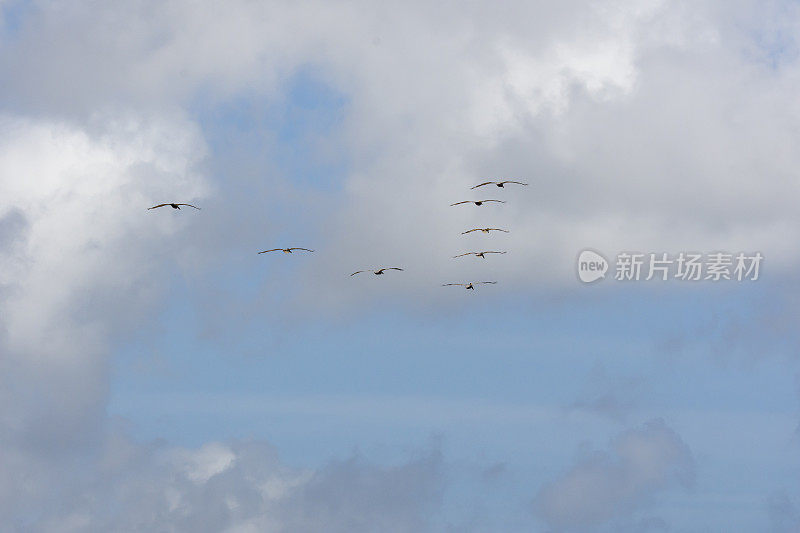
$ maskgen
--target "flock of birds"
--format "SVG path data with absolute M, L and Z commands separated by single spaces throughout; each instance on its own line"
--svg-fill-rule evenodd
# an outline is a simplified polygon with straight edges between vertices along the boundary
M 500 188 L 504 188 L 506 184 L 515 184 L 526 186 L 529 184 L 518 181 L 512 180 L 505 180 L 501 181 L 486 181 L 470 188 L 475 189 L 489 185 L 494 185 Z M 258 252 L 260 254 L 275 252 L 282 252 L 289 255 L 295 251 L 314 252 L 314 250 L 300 247 L 290 247 L 288 248 L 275 248 Z M 483 200 L 467 200 L 450 204 L 451 207 L 466 204 L 473 204 L 478 207 L 490 202 L 507 203 L 503 200 L 491 199 L 485 199 Z M 508 253 L 505 251 L 473 251 L 453 256 L 454 259 L 471 255 L 484 259 L 487 254 L 503 254 Z M 488 284 L 496 284 L 498 281 L 483 281 L 479 282 L 457 283 L 446 283 L 441 286 L 459 286 L 464 287 L 468 290 L 475 290 L 475 285 Z M 350 274 L 351 277 L 361 273 L 370 272 L 376 275 L 381 275 L 390 270 L 403 271 L 403 269 L 398 267 L 383 267 L 376 270 L 369 269 L 363 270 L 359 270 Z M 162 203 L 149 208 L 150 210 L 168 206 L 179 211 L 181 206 L 185 206 L 200 210 L 200 208 L 191 204 L 185 203 Z M 492 231 L 510 233 L 506 229 L 486 227 L 488 228 L 475 228 L 462 232 L 462 235 L 479 231 L 488 234 Z

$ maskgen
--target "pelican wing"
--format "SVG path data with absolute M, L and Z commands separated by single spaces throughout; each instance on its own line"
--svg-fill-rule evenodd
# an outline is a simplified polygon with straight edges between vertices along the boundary
M 491 202 L 506 203 L 506 201 L 499 200 L 493 199 L 489 199 L 485 200 L 481 200 L 482 203 Z
M 161 204 L 148 208 L 148 210 L 159 208 L 165 206 L 170 205 L 172 205 L 168 203 L 164 203 L 162 204 Z
M 500 231 L 508 233 L 510 232 L 507 230 L 502 229 L 498 228 L 488 228 L 490 232 L 492 230 Z
M 448 283 L 446 284 L 441 285 L 443 286 L 463 286 L 466 284 L 458 283 Z
M 508 253 L 505 251 L 485 251 L 480 253 L 487 254 L 503 254 Z
M 462 256 L 472 255 L 476 253 L 474 252 L 470 252 L 462 254 L 455 256 L 453 256 L 453 258 L 464 257 Z
M 289 250 L 301 250 L 305 251 L 314 252 L 314 250 L 306 249 L 307 248 L 296 247 L 292 247 L 294 248 L 289 248 Z
M 467 203 L 471 203 L 471 201 L 461 201 L 456 203 L 450 204 L 450 206 L 454 206 Z
M 482 284 L 497 284 L 497 282 L 495 281 L 483 281 L 481 282 L 473 282 L 473 284 L 477 284 L 475 283 Z
M 403 269 L 402 268 L 394 267 L 385 267 L 387 268 L 382 268 L 379 270 L 394 270 L 403 271 Z
M 517 181 L 509 180 L 507 180 L 500 183 L 504 183 L 502 184 L 511 183 L 518 184 L 526 186 L 529 184 Z
M 175 205 L 182 206 L 187 206 L 192 207 L 198 210 L 200 210 L 200 208 L 195 206 L 191 204 L 183 203 L 179 203 Z
M 495 184 L 497 183 L 492 181 L 488 181 L 477 185 L 473 187 L 470 188 L 473 189 L 487 185 L 491 184 Z
M 463 234 L 467 234 L 476 231 L 481 231 L 481 229 L 479 228 L 475 228 L 467 231 L 461 233 Z
M 361 271 L 357 271 L 351 274 L 350 276 L 353 276 L 359 273 L 368 272 L 365 270 L 359 270 Z
M 266 250 L 259 252 L 257 253 L 259 254 L 266 253 L 276 251 L 282 251 L 282 249 L 281 248 L 278 248 L 274 249 Z

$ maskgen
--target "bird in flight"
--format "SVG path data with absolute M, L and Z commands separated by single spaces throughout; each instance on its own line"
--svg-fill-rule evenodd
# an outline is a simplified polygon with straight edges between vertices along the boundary
M 473 189 L 487 185 L 493 184 L 500 188 L 504 188 L 504 184 L 511 183 L 527 186 L 528 184 L 522 182 L 510 180 L 506 180 L 498 182 L 492 181 L 488 181 L 475 186 L 470 188 Z
M 462 204 L 472 203 L 476 205 L 477 206 L 481 206 L 483 203 L 490 202 L 506 203 L 505 201 L 492 199 L 486 199 L 488 200 L 470 201 L 463 201 L 451 204 L 450 205 L 450 206 L 454 206 Z
M 483 251 L 481 252 L 469 252 L 455 256 L 452 257 L 455 258 L 466 256 L 469 255 L 474 255 L 477 257 L 484 258 L 485 260 L 485 254 L 504 254 L 508 252 L 502 251 Z
M 400 271 L 404 270 L 402 268 L 392 267 L 385 267 L 377 270 L 371 271 L 373 270 L 363 270 L 352 273 L 351 276 L 353 276 L 359 273 L 366 272 L 371 272 L 376 275 L 381 275 L 387 270 L 396 270 Z
M 262 251 L 257 253 L 259 254 L 277 251 L 281 251 L 285 253 L 290 254 L 295 250 L 301 250 L 309 252 L 313 252 L 313 250 L 297 247 L 294 247 L 290 248 L 278 248 L 267 250 Z
M 496 284 L 496 281 L 485 281 L 481 282 L 459 283 L 451 283 L 441 285 L 443 286 L 462 286 L 466 288 L 464 289 L 471 290 L 475 290 L 474 285 L 479 284 Z
M 461 233 L 463 234 L 467 234 L 472 232 L 479 231 L 486 233 L 488 233 L 491 231 L 499 231 L 507 233 L 509 233 L 509 231 L 504 229 L 494 228 L 476 228 L 469 230 Z
M 190 204 L 184 203 L 164 203 L 148 208 L 148 210 L 154 209 L 166 206 L 170 206 L 174 209 L 176 209 L 180 210 L 180 206 L 187 206 L 192 207 L 199 210 L 200 208 Z

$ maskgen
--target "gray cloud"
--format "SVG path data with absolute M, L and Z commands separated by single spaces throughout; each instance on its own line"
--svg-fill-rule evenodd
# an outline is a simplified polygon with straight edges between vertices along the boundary
M 303 532 L 309 531 L 354 532 L 382 531 L 397 532 L 426 531 L 430 529 L 434 512 L 438 509 L 443 482 L 439 452 L 432 451 L 393 467 L 378 467 L 357 456 L 315 469 L 295 469 L 282 464 L 272 447 L 262 442 L 208 443 L 197 449 L 171 448 L 157 443 L 146 446 L 136 444 L 113 432 L 104 439 L 104 445 L 72 469 L 59 473 L 68 475 L 37 493 L 40 508 L 23 513 L 4 499 L 1 509 L 4 524 L 31 531 L 75 532 L 104 531 L 218 531 Z
M 303 309 L 369 302 L 391 290 L 413 301 L 452 303 L 464 293 L 428 290 L 442 281 L 459 281 L 475 272 L 473 263 L 453 263 L 449 255 L 489 242 L 514 251 L 493 264 L 505 287 L 532 289 L 574 282 L 572 260 L 577 249 L 664 251 L 699 249 L 762 250 L 776 270 L 796 263 L 798 254 L 797 105 L 796 8 L 785 2 L 563 2 L 556 7 L 533 3 L 410 3 L 236 2 L 199 4 L 190 1 L 71 4 L 41 0 L 30 3 L 0 35 L 1 98 L 6 114 L 0 121 L 0 251 L 0 317 L 0 471 L 6 472 L 0 500 L 17 523 L 62 530 L 145 528 L 164 520 L 175 528 L 315 529 L 314 517 L 326 516 L 332 528 L 424 529 L 427 511 L 413 491 L 436 497 L 436 481 L 421 471 L 437 463 L 432 458 L 391 471 L 349 461 L 305 477 L 285 471 L 268 452 L 212 444 L 200 451 L 150 450 L 123 441 L 108 445 L 104 431 L 109 359 L 115 338 L 141 325 L 162 300 L 159 290 L 175 271 L 194 279 L 221 266 L 208 252 L 244 251 L 265 234 L 262 197 L 289 201 L 286 213 L 317 209 L 319 252 L 307 264 Z M 310 197 L 272 177 L 275 161 L 254 158 L 227 176 L 205 177 L 208 150 L 190 107 L 202 95 L 211 107 L 237 98 L 280 99 L 294 75 L 305 68 L 349 99 L 348 111 L 333 133 L 336 151 L 346 152 L 346 177 L 340 193 Z M 691 456 L 679 437 L 660 422 L 619 436 L 611 451 L 591 455 L 544 489 L 537 500 L 541 514 L 553 527 L 580 527 L 624 518 L 651 496 L 691 476 Z M 510 201 L 502 210 L 448 210 L 481 177 L 515 175 L 532 182 L 531 188 L 504 192 Z M 146 218 L 141 206 L 175 197 L 206 200 L 218 218 L 200 218 L 189 232 L 185 219 L 168 212 Z M 261 302 L 231 297 L 203 288 L 211 321 L 268 312 Z M 340 283 L 344 272 L 383 262 L 401 262 L 408 272 L 377 285 Z M 260 486 L 271 474 L 251 477 L 239 465 L 278 469 L 278 486 L 292 486 L 274 509 Z M 459 231 L 485 222 L 512 227 L 512 234 L 497 240 L 461 237 Z M 587 396 L 587 405 L 608 406 L 602 394 Z M 104 470 L 86 458 L 103 449 Z M 778 41 L 753 38 L 778 28 Z M 348 500 L 332 489 L 337 482 L 347 488 Z M 66 465 L 89 462 L 85 473 Z M 223 468 L 208 478 L 199 468 Z
M 796 65 L 782 40 L 782 60 L 765 62 L 777 44 L 753 38 L 778 27 L 786 36 L 797 23 L 797 10 L 775 1 L 756 17 L 751 3 L 683 2 L 616 2 L 609 5 L 576 1 L 545 9 L 520 1 L 498 11 L 485 4 L 429 6 L 423 3 L 391 6 L 353 2 L 340 4 L 232 2 L 224 10 L 182 1 L 163 3 L 144 1 L 91 9 L 41 2 L 24 20 L 0 60 L 11 81 L 4 94 L 20 110 L 71 114 L 106 106 L 155 109 L 185 107 L 199 91 L 209 96 L 208 105 L 242 97 L 277 99 L 297 71 L 310 70 L 349 99 L 347 114 L 334 132 L 349 162 L 343 196 L 325 215 L 320 240 L 325 243 L 308 270 L 331 273 L 308 278 L 306 301 L 339 303 L 374 300 L 373 290 L 355 294 L 337 282 L 339 274 L 374 263 L 403 262 L 409 272 L 381 286 L 414 299 L 452 299 L 455 293 L 427 290 L 442 280 L 469 276 L 467 264 L 454 264 L 449 255 L 487 242 L 514 250 L 494 266 L 509 288 L 575 283 L 571 265 L 576 251 L 588 245 L 605 251 L 762 250 L 777 269 L 794 264 L 798 254 L 793 231 L 800 225 L 790 200 L 800 192 L 794 170 L 800 162 L 792 149 Z M 518 176 L 534 182 L 531 189 L 504 192 L 511 201 L 501 209 L 448 209 L 477 179 L 493 174 Z M 514 232 L 488 241 L 458 233 L 481 222 L 509 226 Z M 76 66 L 70 84 L 60 83 L 65 65 Z
M 638 428 L 624 432 L 613 440 L 610 451 L 598 451 L 587 454 L 565 473 L 542 488 L 535 500 L 537 514 L 555 531 L 594 531 L 613 523 L 628 523 L 634 512 L 646 507 L 657 494 L 676 486 L 690 487 L 694 481 L 694 462 L 691 451 L 681 438 L 660 419 L 655 419 Z M 653 525 L 661 524 L 659 520 L 647 519 Z
M 42 506 L 55 503 L 49 500 L 61 477 L 78 480 L 68 465 L 82 460 L 97 447 L 102 435 L 108 382 L 108 354 L 117 337 L 140 323 L 156 300 L 162 274 L 173 268 L 172 259 L 180 261 L 181 252 L 172 244 L 163 249 L 163 239 L 181 235 L 181 220 L 150 217 L 145 207 L 156 198 L 180 193 L 192 198 L 205 194 L 207 185 L 193 171 L 204 148 L 190 125 L 125 116 L 107 117 L 102 130 L 92 132 L 57 121 L 34 120 L 8 115 L 0 117 L 0 208 L 11 245 L 3 249 L 0 282 L 4 296 L 0 302 L 0 436 L 3 478 L 0 488 L 6 510 L 35 518 Z M 161 253 L 169 248 L 177 257 Z
M 670 356 L 699 351 L 722 362 L 736 361 L 750 363 L 755 360 L 773 358 L 790 362 L 796 360 L 800 347 L 800 336 L 794 326 L 800 316 L 800 301 L 797 296 L 798 281 L 793 274 L 771 283 L 766 281 L 762 287 L 752 288 L 733 299 L 720 301 L 709 306 L 705 316 L 670 326 L 655 342 L 656 349 Z
M 785 491 L 778 491 L 771 495 L 767 500 L 767 510 L 770 522 L 770 531 L 777 533 L 786 533 L 798 531 L 800 528 L 800 515 L 795 504 L 789 497 Z
M 635 408 L 643 396 L 643 387 L 645 380 L 637 377 L 613 375 L 608 372 L 602 364 L 596 364 L 590 372 L 577 400 L 570 405 L 570 409 L 585 411 L 620 421 L 625 419 Z

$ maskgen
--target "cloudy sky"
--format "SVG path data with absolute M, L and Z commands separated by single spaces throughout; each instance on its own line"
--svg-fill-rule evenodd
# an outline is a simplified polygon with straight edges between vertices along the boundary
M 63 2 L 52 0 L 0 0 L 0 522 L 2 531 L 453 532 L 799 531 L 800 527 L 800 336 L 795 328 L 800 316 L 800 98 L 800 4 L 787 0 L 660 0 L 457 2 L 198 1 Z M 764 258 L 757 281 L 616 281 L 613 262 L 621 251 L 761 253 Z M 576 276 L 576 258 L 582 249 L 600 250 L 612 263 L 607 278 L 585 286 Z M 469 188 L 491 178 L 519 178 L 530 186 Z M 314 254 L 257 254 L 258 250 L 291 246 L 313 248 Z M 485 259 L 451 256 L 482 248 L 509 251 Z M 499 198 L 507 204 L 448 207 L 453 201 Z M 146 209 L 162 202 L 190 202 L 200 210 Z M 404 267 L 381 277 L 348 273 L 381 266 Z M 441 283 L 498 280 L 469 292 Z M 511 232 L 461 235 L 463 230 L 487 225 Z

